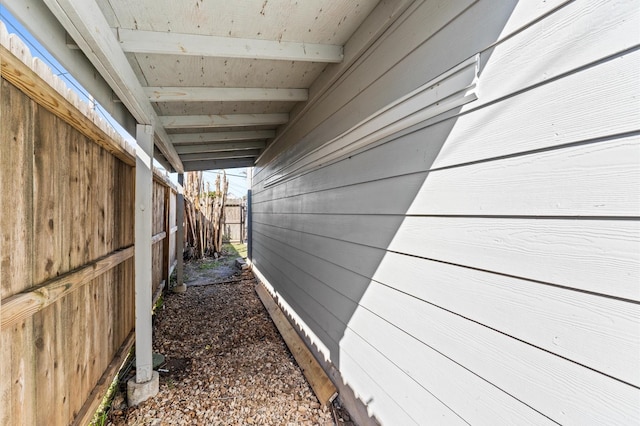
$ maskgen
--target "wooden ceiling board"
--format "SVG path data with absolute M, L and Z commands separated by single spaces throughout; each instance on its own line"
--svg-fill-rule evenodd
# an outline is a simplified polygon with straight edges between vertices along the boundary
M 196 0 L 188 2 L 178 2 L 174 0 L 100 0 L 99 5 L 105 14 L 111 26 L 137 30 L 170 32 L 256 39 L 344 45 L 347 40 L 376 5 L 378 0 L 233 0 Z
M 265 140 L 244 140 L 242 141 L 235 141 L 215 142 L 192 144 L 180 144 L 176 146 L 176 149 L 179 154 L 189 154 L 205 152 L 215 152 L 235 150 L 263 149 L 266 145 Z
M 231 151 L 209 152 L 204 152 L 192 154 L 182 154 L 180 158 L 184 161 L 211 160 L 229 159 L 246 158 L 255 158 L 262 152 L 258 149 L 253 150 L 239 150 Z
M 135 59 L 140 68 L 136 71 L 143 74 L 137 77 L 145 82 L 147 86 L 161 86 L 188 87 L 192 86 L 215 87 L 274 88 L 308 88 L 327 65 L 322 63 L 248 59 L 239 59 L 173 55 L 141 54 L 135 54 Z
M 167 129 L 167 134 L 170 135 L 177 134 L 190 133 L 229 132 L 245 131 L 264 130 L 274 130 L 278 127 L 274 125 L 262 125 L 258 126 L 239 126 L 229 127 L 209 128 L 205 127 L 201 128 L 193 128 L 171 129 L 172 128 Z
M 184 115 L 174 116 L 159 116 L 160 124 L 167 129 L 172 128 L 176 129 L 197 128 L 219 128 L 249 126 L 270 125 L 280 125 L 286 123 L 289 118 L 287 113 L 278 113 L 274 114 L 239 114 L 217 115 L 194 115 L 188 116 Z
M 153 103 L 155 109 L 159 116 L 188 115 L 207 115 L 212 114 L 216 115 L 237 114 L 254 114 L 277 113 L 285 113 L 290 111 L 297 102 L 169 102 L 165 103 Z

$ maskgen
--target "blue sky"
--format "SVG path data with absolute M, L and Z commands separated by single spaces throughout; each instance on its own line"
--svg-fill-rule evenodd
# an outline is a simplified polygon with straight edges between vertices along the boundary
M 64 80 L 68 87 L 76 91 L 85 102 L 91 103 L 90 95 L 66 70 L 10 13 L 4 6 L 0 4 L 0 20 L 6 25 L 8 32 L 16 34 L 28 45 L 33 57 L 38 57 L 46 63 L 53 71 L 57 75 Z M 229 194 L 239 199 L 247 193 L 247 182 L 246 177 L 248 170 L 247 168 L 226 170 L 229 181 Z M 124 130 L 100 105 L 96 103 L 96 109 L 102 116 L 109 123 L 127 140 L 135 145 L 135 139 Z M 204 175 L 207 180 L 214 184 L 217 171 L 207 171 Z M 177 182 L 177 174 L 170 174 L 171 181 Z M 160 164 L 156 162 L 156 166 L 163 168 Z

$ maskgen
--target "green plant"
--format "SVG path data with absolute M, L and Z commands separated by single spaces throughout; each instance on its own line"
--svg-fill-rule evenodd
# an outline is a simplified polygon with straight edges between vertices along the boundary
M 164 297 L 165 296 L 161 295 L 160 296 L 156 302 L 151 311 L 155 313 L 155 311 L 163 306 L 164 301 Z
M 217 268 L 221 265 L 221 261 L 217 260 L 216 261 L 210 262 L 205 261 L 199 264 L 198 267 L 199 270 L 208 270 Z
M 92 426 L 104 426 L 108 418 L 108 415 L 113 399 L 115 396 L 119 381 L 119 375 L 116 376 L 109 387 L 98 408 L 90 424 Z
M 102 426 L 106 425 L 107 420 L 108 416 L 107 411 L 104 411 L 100 413 L 96 415 L 96 416 L 91 424 L 91 425 L 96 426 Z

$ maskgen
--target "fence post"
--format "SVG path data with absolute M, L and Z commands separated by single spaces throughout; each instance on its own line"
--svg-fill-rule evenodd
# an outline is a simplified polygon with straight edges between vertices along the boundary
M 182 293 L 186 291 L 186 285 L 184 284 L 183 265 L 184 237 L 184 176 L 181 172 L 178 176 L 178 190 L 176 200 L 176 223 L 178 227 L 176 238 L 176 258 L 177 262 L 176 269 L 176 276 L 177 282 L 174 288 L 174 292 Z
M 165 284 L 164 287 L 164 293 L 168 292 L 169 285 L 171 261 L 170 260 L 170 238 L 171 234 L 170 213 L 170 207 L 171 190 L 170 186 L 163 186 L 164 190 L 164 224 L 165 238 L 163 242 L 163 279 Z
M 247 229 L 247 257 L 251 265 L 253 260 L 252 253 L 252 196 L 253 174 L 253 168 L 249 168 L 247 175 L 248 184 L 247 199 L 247 221 L 246 225 Z
M 136 361 L 136 377 L 127 383 L 127 393 L 130 405 L 136 405 L 157 394 L 159 389 L 159 377 L 157 372 L 153 371 L 152 360 L 152 235 L 153 205 L 152 195 L 153 183 L 153 156 L 154 134 L 152 126 L 138 124 L 136 130 L 136 138 L 137 142 L 136 153 L 135 228 L 135 309 Z

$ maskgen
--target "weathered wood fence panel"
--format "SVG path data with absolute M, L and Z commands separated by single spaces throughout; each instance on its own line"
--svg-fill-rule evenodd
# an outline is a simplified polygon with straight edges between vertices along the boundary
M 153 236 L 152 240 L 153 246 L 153 288 L 154 300 L 158 297 L 160 292 L 168 285 L 169 277 L 175 265 L 176 256 L 175 237 L 175 233 L 177 230 L 175 209 L 177 192 L 171 183 L 161 175 L 157 171 L 154 175 L 153 188 Z
M 0 257 L 1 340 L 0 353 L 0 424 L 83 424 L 88 421 L 133 342 L 134 314 L 134 219 L 135 163 L 132 149 L 96 119 L 96 114 L 64 88 L 38 60 L 32 61 L 23 45 L 0 28 L 2 68 L 0 130 Z M 156 173 L 154 184 L 154 234 L 153 285 L 155 290 L 168 280 L 169 267 L 175 260 L 175 236 L 175 210 L 175 190 L 166 179 Z
M 225 208 L 223 231 L 223 237 L 226 241 L 237 242 L 242 242 L 245 238 L 245 222 L 246 208 L 242 199 L 228 199 Z
M 8 364 L 2 376 L 2 396 L 7 424 L 67 424 L 78 414 L 91 391 L 133 328 L 133 251 L 106 266 L 100 275 L 71 273 L 68 280 L 61 282 L 63 288 L 71 287 L 72 291 L 57 296 L 60 287 L 54 287 L 60 276 L 81 270 L 83 266 L 133 246 L 133 198 L 125 195 L 134 191 L 132 169 L 4 80 L 2 84 L 2 160 L 3 188 L 20 188 L 19 196 L 2 202 L 3 234 L 10 233 L 14 236 L 10 241 L 4 240 L 2 248 L 2 304 L 3 364 Z M 16 305 L 19 310 L 26 306 L 32 315 L 11 322 L 11 301 L 36 299 Z M 6 161 L 14 147 L 20 151 L 22 161 Z M 11 269 L 4 267 L 5 259 L 11 263 Z M 7 99 L 13 106 L 3 107 Z M 15 196 L 12 190 L 3 197 Z M 22 135 L 11 143 L 14 135 Z

